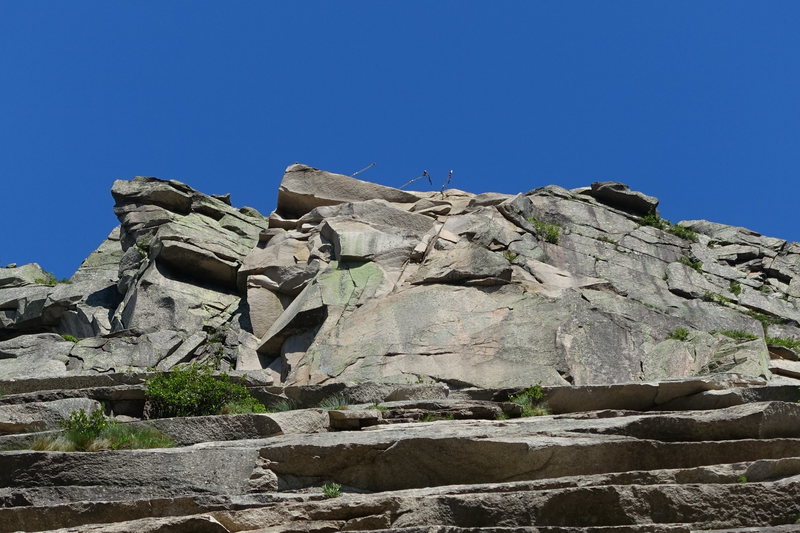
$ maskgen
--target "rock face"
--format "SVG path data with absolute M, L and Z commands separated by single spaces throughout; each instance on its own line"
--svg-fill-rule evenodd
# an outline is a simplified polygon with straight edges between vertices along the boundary
M 141 177 L 113 183 L 114 209 L 120 223 L 69 280 L 57 280 L 35 264 L 0 269 L 0 531 L 474 531 L 578 532 L 606 526 L 609 531 L 790 531 L 800 516 L 800 245 L 700 219 L 673 225 L 657 217 L 658 199 L 611 181 L 572 191 L 552 185 L 517 195 L 403 191 L 293 164 L 280 185 L 277 209 L 266 218 L 251 208 L 232 208 L 229 196 L 203 194 L 180 182 Z M 206 363 L 230 372 L 260 400 L 285 412 L 162 419 L 146 418 L 144 380 L 186 362 Z M 77 409 L 101 410 L 121 422 L 158 429 L 176 441 L 176 448 L 76 453 L 32 451 L 39 439 L 53 436 L 64 418 Z M 522 400 L 534 392 L 547 404 L 533 407 Z
M 296 164 L 288 167 L 280 186 L 276 211 L 266 218 L 250 208 L 235 209 L 227 196 L 207 196 L 180 182 L 141 177 L 113 183 L 112 194 L 120 223 L 67 283 L 58 283 L 37 265 L 0 269 L 0 376 L 12 378 L 162 369 L 187 361 L 207 361 L 222 367 L 262 372 L 276 383 L 295 385 L 361 381 L 405 383 L 438 382 L 457 387 L 606 384 L 729 372 L 790 382 L 797 379 L 796 354 L 769 339 L 797 340 L 800 335 L 800 245 L 703 220 L 671 225 L 656 216 L 657 199 L 612 181 L 570 191 L 553 185 L 517 195 L 401 191 Z

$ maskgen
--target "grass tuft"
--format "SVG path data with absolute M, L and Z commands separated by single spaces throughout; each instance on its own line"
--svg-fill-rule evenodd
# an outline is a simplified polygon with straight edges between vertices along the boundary
M 550 415 L 550 411 L 544 401 L 545 395 L 543 388 L 539 385 L 534 385 L 511 397 L 510 401 L 519 405 L 522 407 L 522 417 Z
M 732 280 L 730 283 L 730 292 L 737 296 L 739 296 L 742 292 L 742 287 L 740 283 L 736 281 Z
M 791 350 L 796 351 L 800 348 L 800 340 L 795 339 L 786 337 L 766 337 L 766 342 L 768 345 L 785 347 Z
M 702 266 L 702 262 L 691 258 L 685 255 L 678 258 L 678 262 L 687 266 L 693 269 L 699 273 L 703 273 Z
M 324 484 L 322 488 L 323 494 L 326 499 L 336 498 L 341 496 L 341 485 L 333 482 L 329 482 Z
M 64 452 L 83 451 L 89 452 L 107 450 L 160 448 L 176 446 L 174 441 L 162 433 L 152 428 L 131 426 L 107 419 L 99 409 L 88 414 L 82 409 L 77 411 L 73 411 L 68 418 L 62 421 L 63 434 L 57 436 L 36 439 L 32 445 L 32 450 L 43 451 L 60 451 Z
M 702 296 L 702 300 L 707 302 L 716 303 L 722 305 L 729 305 L 735 303 L 733 300 L 717 293 L 708 291 Z
M 686 329 L 681 327 L 676 328 L 676 329 L 669 333 L 667 339 L 682 341 L 686 341 L 689 337 L 690 332 Z
M 339 393 L 328 397 L 319 402 L 318 407 L 323 409 L 330 410 L 343 410 L 347 408 L 349 404 L 347 398 L 343 394 Z
M 297 404 L 292 400 L 288 398 L 282 398 L 268 404 L 267 409 L 268 412 L 283 412 L 290 411 L 294 410 L 298 408 Z
M 758 336 L 741 330 L 713 330 L 709 333 L 714 334 L 720 334 L 738 341 L 746 341 L 753 340 L 758 338 Z

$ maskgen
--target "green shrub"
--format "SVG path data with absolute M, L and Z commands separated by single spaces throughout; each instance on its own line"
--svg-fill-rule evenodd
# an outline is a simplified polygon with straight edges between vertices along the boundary
M 741 475 L 737 477 L 737 482 L 740 483 L 745 484 L 743 483 L 748 483 L 748 479 L 746 475 Z
M 687 266 L 695 270 L 699 273 L 702 273 L 702 262 L 696 260 L 684 255 L 679 258 L 678 262 Z
M 513 252 L 509 250 L 507 250 L 503 252 L 503 254 L 504 258 L 510 262 L 512 262 L 517 259 L 518 255 L 518 254 Z
M 678 224 L 673 224 L 668 220 L 660 217 L 654 212 L 651 213 L 643 217 L 641 217 L 639 221 L 641 225 L 653 227 L 663 230 L 680 238 L 693 242 L 697 242 L 698 238 L 696 232 Z
M 730 284 L 730 292 L 737 296 L 741 294 L 742 292 L 742 287 L 740 283 L 736 281 L 731 281 Z
M 689 332 L 686 328 L 679 327 L 674 330 L 669 334 L 667 338 L 672 340 L 685 341 L 689 338 Z
M 324 484 L 322 488 L 324 497 L 328 499 L 335 498 L 341 496 L 341 485 L 333 482 L 329 482 Z
M 693 242 L 697 242 L 698 240 L 697 234 L 692 230 L 683 226 L 675 224 L 668 227 L 666 231 L 676 236 L 685 240 Z
M 61 336 L 64 340 L 75 343 L 80 342 L 78 341 L 81 340 L 74 336 L 67 334 L 61 334 Z
M 543 388 L 539 385 L 534 385 L 511 397 L 510 401 L 519 405 L 522 407 L 522 417 L 539 416 L 550 414 L 548 407 L 544 401 L 545 395 Z
M 177 368 L 168 373 L 156 376 L 147 380 L 145 393 L 150 405 L 150 417 L 198 416 L 220 414 L 227 405 L 237 409 L 242 406 L 256 410 L 258 402 L 252 397 L 246 387 L 231 382 L 229 377 L 225 372 L 218 376 L 212 375 L 213 370 L 210 366 L 192 364 L 182 368 Z M 265 412 L 262 405 L 259 411 L 252 410 L 246 412 Z
M 539 238 L 551 244 L 558 244 L 560 240 L 560 236 L 561 226 L 544 222 L 532 217 L 528 217 L 527 219 L 534 227 Z
M 74 443 L 76 448 L 80 450 L 85 450 L 92 441 L 98 438 L 103 431 L 109 424 L 102 411 L 98 409 L 92 412 L 88 416 L 84 409 L 71 412 L 69 417 L 61 421 L 61 425 L 68 440 Z
M 641 225 L 646 226 L 654 227 L 658 229 L 664 230 L 671 225 L 668 220 L 663 219 L 654 212 L 652 212 L 647 215 L 641 217 L 639 221 Z
M 753 340 L 759 337 L 755 335 L 741 330 L 714 330 L 710 332 L 713 334 L 720 334 L 736 340 L 744 341 Z

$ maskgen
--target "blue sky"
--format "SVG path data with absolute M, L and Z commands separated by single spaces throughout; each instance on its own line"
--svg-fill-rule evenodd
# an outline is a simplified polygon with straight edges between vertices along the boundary
M 660 198 L 662 215 L 672 220 L 701 218 L 748 227 L 768 235 L 799 241 L 796 190 L 800 165 L 800 2 L 680 1 L 370 2 L 42 1 L 0 0 L 0 264 L 37 262 L 60 277 L 68 277 L 116 224 L 109 190 L 114 179 L 148 175 L 181 180 L 206 193 L 232 193 L 234 205 L 250 205 L 269 214 L 284 167 L 296 161 L 348 175 L 374 161 L 377 165 L 361 177 L 397 187 L 426 169 L 438 180 L 454 169 L 452 186 L 473 192 L 518 192 L 553 183 L 572 188 L 600 180 L 617 180 Z

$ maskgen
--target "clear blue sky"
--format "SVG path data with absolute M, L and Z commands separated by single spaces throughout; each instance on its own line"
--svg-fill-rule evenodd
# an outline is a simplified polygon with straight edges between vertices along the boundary
M 283 169 L 294 161 L 349 174 L 374 161 L 378 164 L 362 177 L 396 187 L 428 168 L 437 180 L 454 168 L 453 187 L 475 192 L 517 192 L 552 183 L 574 188 L 599 180 L 618 180 L 660 198 L 662 215 L 673 220 L 700 218 L 749 227 L 768 235 L 799 241 L 797 187 L 800 165 L 800 2 L 682 1 L 577 1 L 293 2 L 188 0 L 121 2 L 0 0 L 0 264 L 35 262 L 65 278 L 116 224 L 109 190 L 113 180 L 142 174 L 181 180 L 206 193 L 232 193 L 234 205 L 252 205 L 266 214 L 272 210 Z

